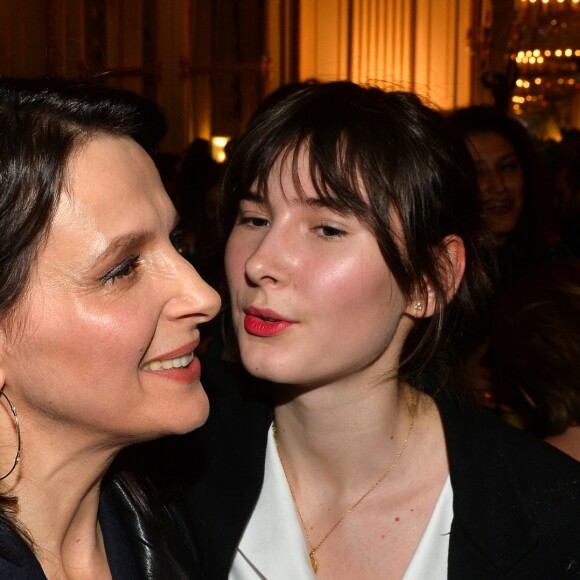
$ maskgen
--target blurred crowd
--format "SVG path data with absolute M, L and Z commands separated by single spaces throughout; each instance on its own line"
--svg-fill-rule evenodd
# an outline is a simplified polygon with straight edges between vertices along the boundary
M 492 283 L 488 304 L 481 306 L 480 323 L 465 340 L 465 379 L 480 402 L 494 409 L 511 422 L 549 441 L 580 461 L 580 245 L 580 131 L 566 131 L 561 142 L 537 142 L 522 122 L 490 106 L 474 106 L 453 112 L 449 117 L 467 141 L 478 174 L 482 229 L 488 245 L 488 267 Z

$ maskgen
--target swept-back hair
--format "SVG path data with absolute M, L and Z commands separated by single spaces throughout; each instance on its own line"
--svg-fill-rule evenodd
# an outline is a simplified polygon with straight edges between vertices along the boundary
M 157 106 L 133 93 L 107 87 L 95 81 L 75 81 L 56 78 L 29 79 L 0 77 L 0 325 L 5 332 L 10 327 L 15 309 L 26 292 L 32 266 L 41 245 L 48 235 L 60 198 L 65 187 L 66 172 L 72 155 L 91 138 L 99 135 L 126 136 L 135 140 L 151 155 L 167 129 L 165 118 Z M 34 540 L 17 522 L 15 514 L 17 501 L 14 497 L 0 496 L 0 521 L 11 527 L 32 545 Z M 140 487 L 129 474 L 121 474 L 129 493 L 141 506 L 145 505 Z
M 416 95 L 405 92 L 387 92 L 375 87 L 366 87 L 345 81 L 308 84 L 260 109 L 246 132 L 235 144 L 224 176 L 220 209 L 220 226 L 227 237 L 235 222 L 239 201 L 251 191 L 267 197 L 267 181 L 277 162 L 286 156 L 291 162 L 297 191 L 304 193 L 298 174 L 297 161 L 301 151 L 307 151 L 311 179 L 316 195 L 334 210 L 353 213 L 366 223 L 375 235 L 384 258 L 406 299 L 425 297 L 430 287 L 436 296 L 436 311 L 432 319 L 419 319 L 404 345 L 399 371 L 402 378 L 419 387 L 435 382 L 448 384 L 456 354 L 452 347 L 488 285 L 478 249 L 479 220 L 477 202 L 477 180 L 472 160 L 462 138 L 455 134 L 444 115 L 423 104 Z M 463 280 L 454 299 L 447 305 L 448 271 L 441 265 L 445 257 L 440 244 L 450 235 L 460 236 L 465 244 L 467 264 Z
M 47 235 L 63 188 L 66 169 L 72 153 L 88 139 L 99 134 L 131 137 L 152 155 L 166 128 L 166 122 L 162 113 L 155 105 L 131 92 L 110 88 L 94 81 L 75 81 L 56 78 L 41 78 L 37 79 L 0 77 L 0 321 L 4 324 L 25 290 L 30 267 L 41 242 Z

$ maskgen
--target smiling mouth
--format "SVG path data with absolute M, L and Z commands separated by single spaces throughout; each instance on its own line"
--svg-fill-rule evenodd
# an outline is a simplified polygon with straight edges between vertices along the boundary
M 178 368 L 187 367 L 192 361 L 194 357 L 193 351 L 189 354 L 179 357 L 169 359 L 161 360 L 157 360 L 151 361 L 143 366 L 142 369 L 146 371 L 149 370 L 155 371 L 162 370 L 168 370 Z
M 503 199 L 501 200 L 485 201 L 482 206 L 486 209 L 494 209 L 499 208 L 512 207 L 515 203 L 510 199 Z

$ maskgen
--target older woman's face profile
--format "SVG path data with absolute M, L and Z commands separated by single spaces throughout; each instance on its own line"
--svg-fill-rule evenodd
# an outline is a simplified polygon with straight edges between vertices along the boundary
M 12 334 L 4 358 L 5 380 L 12 392 L 18 392 L 19 412 L 24 423 L 33 415 L 47 425 L 58 424 L 58 429 L 76 428 L 77 436 L 100 442 L 111 440 L 120 444 L 168 433 L 186 432 L 202 424 L 208 413 L 207 399 L 199 381 L 199 364 L 193 353 L 200 339 L 198 325 L 216 315 L 220 298 L 175 250 L 170 239 L 177 219 L 174 209 L 164 190 L 152 160 L 139 145 L 127 138 L 97 137 L 82 146 L 70 160 L 64 189 L 48 236 L 31 271 L 29 288 L 17 312 L 18 330 Z

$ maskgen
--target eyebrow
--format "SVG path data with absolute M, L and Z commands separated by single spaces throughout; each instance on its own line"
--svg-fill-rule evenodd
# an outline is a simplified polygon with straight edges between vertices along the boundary
M 111 241 L 103 251 L 96 256 L 96 261 L 101 262 L 107 260 L 110 256 L 127 251 L 132 250 L 142 245 L 152 238 L 153 234 L 149 231 L 144 230 L 137 232 L 133 232 L 130 234 L 118 236 Z
M 247 201 L 255 203 L 260 205 L 264 205 L 266 203 L 265 198 L 265 197 L 253 192 L 246 192 L 244 195 L 240 196 L 240 201 Z
M 498 158 L 498 161 L 504 161 L 513 157 L 515 160 L 519 161 L 519 159 L 516 153 L 514 152 L 510 152 Z
M 334 209 L 332 205 L 323 199 L 316 197 L 298 197 L 290 202 L 292 205 L 304 207 L 323 208 L 329 208 Z M 249 192 L 240 197 L 240 201 L 248 201 L 263 206 L 267 204 L 267 198 L 264 196 L 253 192 Z
M 104 261 L 113 255 L 133 250 L 143 245 L 154 237 L 154 233 L 149 230 L 143 230 L 121 235 L 112 239 L 108 244 L 106 248 L 96 256 L 96 261 L 99 262 Z M 172 224 L 171 231 L 172 233 L 178 225 L 180 221 L 179 215 L 175 214 Z
M 510 153 L 499 157 L 492 162 L 494 165 L 514 161 L 521 165 L 519 159 L 515 153 Z M 478 158 L 479 159 L 474 159 L 474 163 L 477 168 L 486 168 L 488 165 L 488 161 Z

